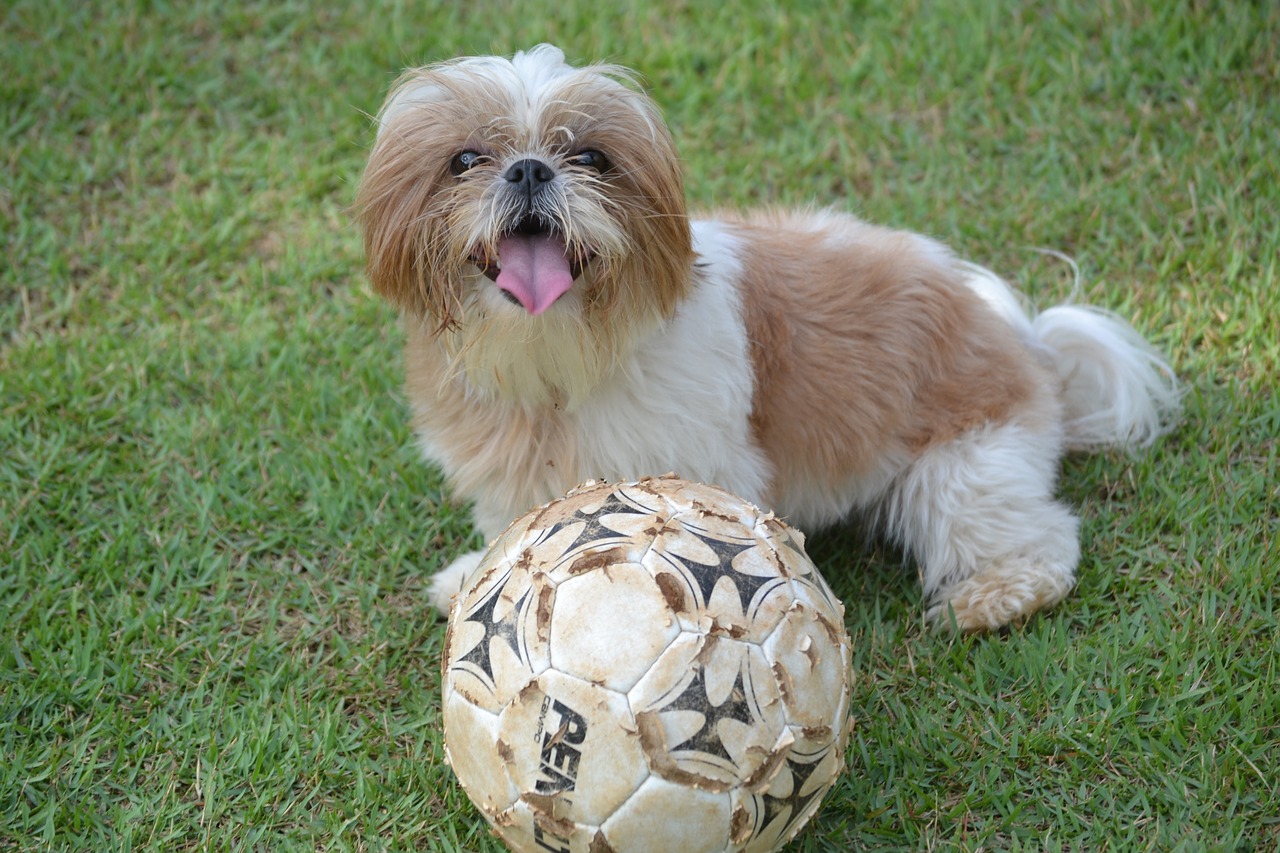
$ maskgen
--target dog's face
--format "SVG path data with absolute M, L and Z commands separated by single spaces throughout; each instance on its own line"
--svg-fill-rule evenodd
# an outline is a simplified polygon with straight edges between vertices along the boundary
M 672 140 L 652 102 L 633 87 L 625 72 L 606 66 L 571 68 L 557 49 L 544 45 L 509 60 L 497 57 L 468 58 L 408 72 L 393 89 L 379 116 L 379 133 L 357 196 L 370 278 L 381 294 L 441 330 L 498 316 L 535 325 L 543 315 L 574 313 L 578 322 L 618 315 L 629 322 L 668 314 L 687 286 L 692 251 L 681 178 Z

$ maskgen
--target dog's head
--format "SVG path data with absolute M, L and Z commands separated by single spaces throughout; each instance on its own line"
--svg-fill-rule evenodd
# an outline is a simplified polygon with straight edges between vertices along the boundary
M 512 58 L 470 57 L 409 71 L 397 82 L 380 112 L 377 138 L 358 191 L 357 210 L 363 228 L 369 277 L 377 290 L 398 306 L 443 330 L 501 314 L 535 323 L 546 314 L 575 312 L 578 322 L 621 314 L 630 321 L 667 315 L 686 289 L 693 250 L 677 156 L 670 136 L 653 102 L 637 89 L 629 72 L 612 66 L 570 67 L 559 50 L 544 44 Z

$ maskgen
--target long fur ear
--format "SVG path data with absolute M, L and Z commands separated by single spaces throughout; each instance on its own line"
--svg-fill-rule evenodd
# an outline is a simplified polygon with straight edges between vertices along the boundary
M 414 297 L 423 295 L 418 262 L 422 252 L 418 239 L 414 239 L 415 225 L 422 221 L 431 193 L 425 185 L 408 180 L 410 173 L 393 165 L 400 158 L 387 151 L 393 146 L 378 144 L 357 191 L 356 214 L 363 231 L 367 275 L 377 292 L 402 308 L 416 307 Z
M 692 237 L 679 158 L 675 144 L 655 104 L 642 92 L 618 86 L 606 89 L 588 81 L 581 89 L 572 88 L 568 103 L 591 114 L 595 120 L 587 138 L 607 152 L 617 165 L 604 179 L 614 185 L 601 195 L 603 207 L 625 229 L 630 245 L 622 257 L 606 259 L 589 296 L 588 310 L 611 313 L 649 307 L 665 318 L 687 293 L 693 257 Z
M 397 110 L 392 121 L 392 108 L 401 105 L 404 92 L 414 80 L 423 81 L 422 72 L 410 72 L 400 80 L 382 109 L 380 130 L 356 194 L 356 217 L 363 231 L 367 274 L 376 291 L 402 309 L 419 316 L 432 315 L 446 325 L 452 313 L 445 288 L 432 286 L 432 277 L 444 270 L 433 270 L 432 255 L 441 248 L 432 246 L 432 204 L 447 173 L 445 165 L 452 153 L 452 134 L 439 131 L 430 111 Z

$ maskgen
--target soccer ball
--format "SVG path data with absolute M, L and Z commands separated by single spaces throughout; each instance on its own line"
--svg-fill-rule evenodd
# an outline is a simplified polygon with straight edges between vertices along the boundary
M 523 853 L 630 851 L 773 851 L 787 842 L 810 818 L 843 767 L 848 733 L 850 648 L 840 604 L 807 556 L 800 534 L 772 516 L 717 488 L 666 477 L 621 484 L 589 483 L 515 521 L 493 544 L 452 606 L 445 643 L 443 705 L 446 756 L 467 794 L 510 848 Z

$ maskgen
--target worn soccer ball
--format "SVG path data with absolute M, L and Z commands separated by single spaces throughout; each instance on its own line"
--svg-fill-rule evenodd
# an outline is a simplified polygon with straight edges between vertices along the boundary
M 787 843 L 811 817 L 843 767 L 848 731 L 850 648 L 841 605 L 805 554 L 801 535 L 772 516 L 717 488 L 666 477 L 621 484 L 589 483 L 517 520 L 492 546 L 452 606 L 444 654 L 443 714 L 446 755 L 467 794 L 511 848 L 522 853 L 630 851 L 772 851 Z

